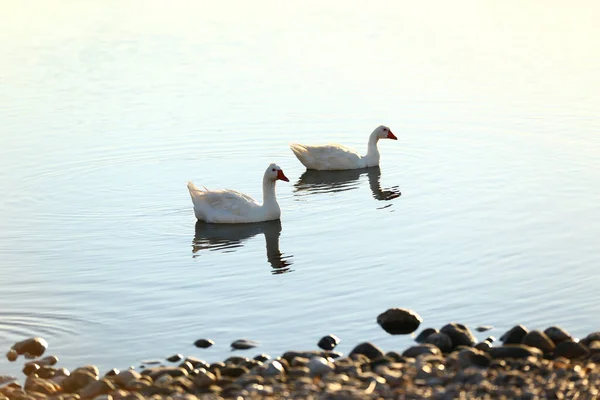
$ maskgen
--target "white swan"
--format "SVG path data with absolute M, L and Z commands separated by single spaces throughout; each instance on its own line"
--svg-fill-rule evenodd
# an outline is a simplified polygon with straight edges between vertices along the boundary
M 390 139 L 397 140 L 397 138 L 388 127 L 382 125 L 376 128 L 369 137 L 367 154 L 363 157 L 353 150 L 338 144 L 320 145 L 315 145 L 291 144 L 290 147 L 298 159 L 307 169 L 320 170 L 343 170 L 356 169 L 375 166 L 379 166 L 380 154 L 377 145 L 378 139 Z
M 223 189 L 217 190 L 199 189 L 192 182 L 188 182 L 187 186 L 193 202 L 195 216 L 199 220 L 211 223 L 252 223 L 279 219 L 281 214 L 280 208 L 276 200 L 275 185 L 277 180 L 289 181 L 279 166 L 271 163 L 263 175 L 263 204 L 260 204 L 250 196 L 233 190 Z

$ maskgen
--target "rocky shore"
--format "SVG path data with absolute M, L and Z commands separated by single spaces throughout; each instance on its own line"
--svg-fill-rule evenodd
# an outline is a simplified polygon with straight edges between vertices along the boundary
M 509 330 L 497 341 L 492 337 L 477 343 L 471 330 L 462 324 L 452 323 L 439 329 L 425 328 L 416 337 L 416 344 L 404 350 L 384 352 L 373 343 L 358 343 L 348 355 L 340 354 L 334 350 L 340 339 L 331 334 L 318 341 L 319 350 L 289 351 L 279 356 L 262 354 L 250 357 L 232 356 L 220 362 L 208 363 L 198 358 L 173 355 L 157 365 L 147 366 L 143 369 L 99 371 L 94 365 L 85 365 L 70 371 L 60 367 L 56 356 L 42 357 L 48 344 L 42 338 L 31 338 L 15 344 L 6 354 L 10 361 L 18 362 L 21 356 L 26 358 L 23 368 L 24 379 L 0 375 L 0 399 L 83 399 L 110 400 L 133 399 L 278 399 L 283 398 L 306 399 L 496 399 L 600 399 L 600 332 L 591 333 L 581 340 L 573 337 L 560 327 L 550 327 L 543 331 L 530 330 L 520 325 Z M 414 312 L 389 311 L 380 315 L 377 321 L 388 333 L 416 331 L 421 319 Z M 259 343 L 241 340 L 231 344 L 249 353 Z M 213 340 L 201 339 L 194 344 L 200 348 L 212 346 Z M 487 327 L 478 327 L 477 331 L 485 331 Z

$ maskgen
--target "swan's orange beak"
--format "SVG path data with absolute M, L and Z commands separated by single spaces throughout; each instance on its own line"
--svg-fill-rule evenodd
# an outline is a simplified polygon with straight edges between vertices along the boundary
M 278 170 L 277 174 L 277 178 L 278 180 L 282 180 L 288 182 L 289 182 L 289 180 L 284 174 L 282 170 Z
M 397 140 L 397 137 L 393 134 L 391 130 L 390 130 L 387 136 L 388 140 L 389 139 Z

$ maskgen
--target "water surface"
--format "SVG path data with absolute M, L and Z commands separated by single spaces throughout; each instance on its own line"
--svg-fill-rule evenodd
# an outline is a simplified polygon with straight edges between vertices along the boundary
M 370 340 L 387 350 L 405 347 L 412 338 L 387 336 L 375 323 L 376 315 L 391 306 L 408 307 L 420 312 L 428 327 L 453 322 L 496 325 L 495 336 L 517 322 L 536 329 L 559 323 L 578 336 L 600 327 L 599 268 L 600 210 L 600 54 L 597 50 L 599 10 L 595 1 L 568 7 L 561 2 L 507 2 L 491 5 L 473 1 L 439 4 L 340 2 L 290 4 L 278 2 L 103 2 L 50 1 L 0 4 L 0 161 L 0 349 L 31 335 L 42 335 L 67 368 L 92 361 L 105 370 L 179 352 L 214 360 L 230 354 L 228 343 L 243 336 L 262 342 L 256 353 L 314 348 L 321 335 L 334 333 L 342 338 L 340 350 L 347 353 L 358 341 Z M 186 181 L 213 188 L 232 188 L 260 198 L 262 172 L 274 160 L 291 180 L 277 185 L 282 221 L 237 229 L 196 224 Z M 368 134 L 381 123 L 389 126 L 400 140 L 381 140 L 381 168 L 335 173 L 307 173 L 288 148 L 289 142 L 316 143 L 338 142 L 365 152 Z M 199 337 L 213 338 L 217 345 L 201 352 L 191 345 Z M 2 359 L 0 371 L 15 374 L 21 368 Z

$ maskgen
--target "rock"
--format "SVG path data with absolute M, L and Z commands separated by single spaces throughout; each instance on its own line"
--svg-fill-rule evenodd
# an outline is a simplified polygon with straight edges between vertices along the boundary
M 271 359 L 271 357 L 267 354 L 260 354 L 256 356 L 255 355 L 254 360 L 260 361 L 258 362 L 263 362 L 263 363 Z
M 43 366 L 54 366 L 58 361 L 58 357 L 51 355 L 52 356 L 48 356 L 36 361 L 36 362 L 40 367 Z
M 9 361 L 12 362 L 16 361 L 19 355 L 16 350 L 12 349 L 11 349 L 7 352 L 6 356 Z
M 199 368 L 197 372 L 193 379 L 194 383 L 197 387 L 202 389 L 207 388 L 212 385 L 216 382 L 216 378 L 214 374 L 210 372 L 203 368 Z
M 52 381 L 40 378 L 34 375 L 27 377 L 24 385 L 24 389 L 29 392 L 34 392 L 41 393 L 45 395 L 52 395 L 59 392 L 61 389 L 59 385 Z
M 157 379 L 161 376 L 165 374 L 172 376 L 174 378 L 182 376 L 188 376 L 188 371 L 182 368 L 178 367 L 153 367 L 142 371 L 142 375 L 147 375 L 151 377 L 153 381 Z
M 170 362 L 178 362 L 182 360 L 183 359 L 183 355 L 179 354 L 174 354 L 174 355 L 167 357 L 166 360 Z
M 102 395 L 97 396 L 92 400 L 114 400 L 112 395 L 108 394 L 104 394 Z
M 493 326 L 489 325 L 483 325 L 475 328 L 476 331 L 479 332 L 484 332 L 493 329 Z
M 184 361 L 177 366 L 184 369 L 188 371 L 188 373 L 194 369 L 195 369 L 191 363 L 187 361 Z
M 594 332 L 589 334 L 585 337 L 585 338 L 581 340 L 581 343 L 587 346 L 589 346 L 589 342 L 590 343 L 594 341 L 599 341 L 600 339 L 600 332 Z
M 49 344 L 43 338 L 39 337 L 34 337 L 16 343 L 11 347 L 20 355 L 28 354 L 34 357 L 39 357 L 43 355 Z
M 107 394 L 114 390 L 115 390 L 115 386 L 108 380 L 103 378 L 97 381 L 93 381 L 83 388 L 79 393 L 82 398 L 94 398 L 101 395 Z
M 282 364 L 278 361 L 276 360 L 272 360 L 268 365 L 264 372 L 264 375 L 267 376 L 272 377 L 279 376 L 284 373 L 284 369 Z
M 369 342 L 363 342 L 355 347 L 350 353 L 349 357 L 356 355 L 361 354 L 372 360 L 385 356 L 382 350 L 376 346 Z
M 417 313 L 409 309 L 397 308 L 392 308 L 377 316 L 377 323 L 387 332 L 391 334 L 408 334 L 413 332 L 418 329 L 422 319 Z
M 470 348 L 466 348 L 459 351 L 458 358 L 460 363 L 463 368 L 466 368 L 472 366 L 487 368 L 491 362 L 491 357 L 486 353 L 482 351 L 476 349 Z
M 322 357 L 314 357 L 310 359 L 307 365 L 311 376 L 313 377 L 317 376 L 322 377 L 334 371 L 335 369 L 332 363 Z
M 231 343 L 231 347 L 234 349 L 243 350 L 253 348 L 258 346 L 259 344 L 258 342 L 246 339 L 239 339 Z
M 496 340 L 497 339 L 493 336 L 488 336 L 484 341 L 488 342 L 490 345 L 493 344 Z
M 112 368 L 112 369 L 106 372 L 104 376 L 107 377 L 115 376 L 119 374 L 120 373 L 119 369 L 115 368 Z
M 477 343 L 474 347 L 475 349 L 486 352 L 493 346 L 490 345 L 492 344 L 487 341 L 482 341 L 484 342 Z
M 78 368 L 63 380 L 62 385 L 65 392 L 70 393 L 74 393 L 87 386 L 94 381 L 96 381 L 98 378 L 92 371 L 85 369 Z
M 557 326 L 552 326 L 547 328 L 544 332 L 555 345 L 556 345 L 562 342 L 570 340 L 572 341 L 572 336 L 562 328 Z
M 226 366 L 225 368 L 221 369 L 221 375 L 224 376 L 235 378 L 237 378 L 243 375 L 248 373 L 249 371 L 248 369 L 242 366 Z
M 556 347 L 554 351 L 554 358 L 563 357 L 571 360 L 576 359 L 587 357 L 590 353 L 587 347 L 581 343 L 567 340 L 559 343 Z
M 476 341 L 475 337 L 468 327 L 464 325 L 456 323 L 451 323 L 444 326 L 439 332 L 444 333 L 449 336 L 452 342 L 453 349 L 459 346 L 467 346 L 471 347 L 475 345 Z
M 431 335 L 435 333 L 439 333 L 440 332 L 436 329 L 432 328 L 427 328 L 422 331 L 419 334 L 416 338 L 415 341 L 418 343 L 425 343 L 425 340 Z
M 443 353 L 448 353 L 453 349 L 453 344 L 451 338 L 446 333 L 441 332 L 437 333 L 433 333 L 427 337 L 424 343 L 432 344 L 439 348 Z
M 522 340 L 522 344 L 526 345 L 540 349 L 544 353 L 550 353 L 554 351 L 555 345 L 553 341 L 543 332 L 534 330 L 527 333 Z
M 521 344 L 510 344 L 508 345 L 504 345 L 500 347 L 493 347 L 489 349 L 488 354 L 494 359 L 525 359 L 532 356 L 541 357 L 542 353 L 539 349 Z
M 39 365 L 35 363 L 30 362 L 25 364 L 23 370 L 22 368 L 22 373 L 23 371 L 24 375 L 28 376 L 35 372 L 37 372 L 40 368 L 40 366 Z
M 505 344 L 520 344 L 525 336 L 528 332 L 527 328 L 522 325 L 518 325 L 505 332 L 499 339 Z
M 340 338 L 335 335 L 332 334 L 325 336 L 320 339 L 317 345 L 322 349 L 328 351 L 333 350 L 340 342 Z
M 416 345 L 418 346 L 413 346 L 405 350 L 401 355 L 405 357 L 416 358 L 423 355 L 432 355 L 441 356 L 441 351 L 438 347 L 431 344 L 424 343 L 426 344 Z
M 190 363 L 194 369 L 200 368 L 204 368 L 207 369 L 211 366 L 205 361 L 194 357 L 186 357 L 185 361 Z
M 194 342 L 194 346 L 198 348 L 208 348 L 214 345 L 214 341 L 209 339 L 199 339 Z
M 124 386 L 129 382 L 133 380 L 137 380 L 141 379 L 142 375 L 136 371 L 134 370 L 126 370 L 118 372 L 114 379 L 119 385 Z

